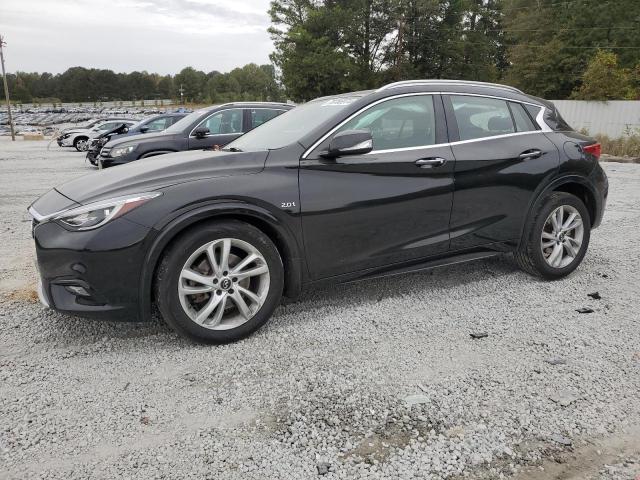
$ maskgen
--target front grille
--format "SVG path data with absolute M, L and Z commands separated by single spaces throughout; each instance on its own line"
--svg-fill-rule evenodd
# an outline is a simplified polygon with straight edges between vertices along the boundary
M 110 153 L 111 149 L 111 147 L 103 147 L 100 151 L 100 155 L 104 157 L 108 157 Z

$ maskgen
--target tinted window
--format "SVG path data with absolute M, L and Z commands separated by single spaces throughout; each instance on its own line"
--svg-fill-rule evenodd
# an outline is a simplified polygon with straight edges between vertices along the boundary
M 168 117 L 163 117 L 156 119 L 149 122 L 144 125 L 148 127 L 148 131 L 160 131 L 165 129 L 169 124 L 170 126 L 170 118 Z
M 221 134 L 242 133 L 242 123 L 243 109 L 230 109 L 228 110 L 223 110 L 212 115 L 199 124 L 196 128 L 205 127 L 209 129 L 209 134 L 212 135 Z
M 559 112 L 555 109 L 547 109 L 544 118 L 545 121 L 550 128 L 557 131 L 571 131 L 572 129 L 562 117 Z
M 226 148 L 234 148 L 246 151 L 271 150 L 281 148 L 298 141 L 306 134 L 323 123 L 335 116 L 338 124 L 339 112 L 360 98 L 363 94 L 353 94 L 346 96 L 339 96 L 317 99 L 295 108 L 252 130 L 228 145 Z
M 513 119 L 515 123 L 517 132 L 535 131 L 536 128 L 533 122 L 525 110 L 522 104 L 510 102 L 509 103 L 513 115 Z
M 526 110 L 530 113 L 531 118 L 536 119 L 541 109 L 542 108 L 532 105 L 526 104 L 525 106 Z
M 252 129 L 263 124 L 281 114 L 285 112 L 283 110 L 265 109 L 250 109 L 250 116 L 251 122 L 250 129 Z
M 429 95 L 404 97 L 386 101 L 373 106 L 350 120 L 338 129 L 336 133 L 346 130 L 366 130 L 370 132 L 373 138 L 373 144 L 374 150 L 381 150 L 431 145 L 435 144 L 435 117 L 433 103 L 433 97 Z
M 484 97 L 460 96 L 455 95 L 450 97 L 453 105 L 454 112 L 458 126 L 460 140 L 467 140 L 506 134 L 515 133 L 515 129 L 508 106 L 506 101 Z

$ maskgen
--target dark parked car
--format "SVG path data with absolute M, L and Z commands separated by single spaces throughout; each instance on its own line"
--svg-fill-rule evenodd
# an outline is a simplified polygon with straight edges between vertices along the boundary
M 97 137 L 92 139 L 89 143 L 86 157 L 92 165 L 97 165 L 97 159 L 101 150 L 109 141 L 135 135 L 158 132 L 160 132 L 164 130 L 186 116 L 186 113 L 166 113 L 152 116 L 133 125 L 129 128 L 122 124 L 115 128 L 101 134 Z
M 103 148 L 98 159 L 103 167 L 119 165 L 143 158 L 180 151 L 210 149 L 221 147 L 234 140 L 244 133 L 293 108 L 292 104 L 253 102 L 250 103 L 236 102 L 202 109 L 192 113 L 160 133 L 133 136 L 121 139 L 114 139 Z
M 582 263 L 592 230 L 601 224 L 609 183 L 598 161 L 601 147 L 595 140 L 571 130 L 551 103 L 506 86 L 441 80 L 401 82 L 370 91 L 321 98 L 302 105 L 241 137 L 219 152 L 197 151 L 164 156 L 153 161 L 142 161 L 68 182 L 42 196 L 30 209 L 41 279 L 42 302 L 58 310 L 86 315 L 125 319 L 148 319 L 154 301 L 168 324 L 181 333 L 204 342 L 231 342 L 251 333 L 267 321 L 283 296 L 294 297 L 305 287 L 398 274 L 510 252 L 525 271 L 550 280 L 566 276 Z

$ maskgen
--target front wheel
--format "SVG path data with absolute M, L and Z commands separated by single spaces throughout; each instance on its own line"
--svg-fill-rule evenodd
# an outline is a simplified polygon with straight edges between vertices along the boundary
M 73 145 L 78 152 L 83 152 L 88 150 L 88 138 L 84 137 L 79 137 L 74 140 Z
M 531 274 L 549 279 L 557 279 L 566 276 L 575 270 L 581 263 L 585 255 L 589 244 L 591 225 L 589 213 L 583 202 L 575 196 L 564 192 L 552 192 L 540 202 L 535 216 L 527 227 L 519 249 L 515 254 L 516 261 L 523 270 Z
M 235 341 L 245 337 L 266 323 L 279 303 L 282 295 L 284 276 L 283 264 L 277 249 L 268 236 L 254 226 L 238 221 L 225 221 L 198 225 L 179 237 L 165 254 L 158 269 L 155 281 L 156 301 L 164 320 L 177 332 L 194 340 L 209 343 L 225 343 Z

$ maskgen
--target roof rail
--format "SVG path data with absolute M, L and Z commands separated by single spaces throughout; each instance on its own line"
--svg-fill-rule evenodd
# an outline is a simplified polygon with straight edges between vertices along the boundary
M 263 104 L 262 103 L 266 104 L 283 105 L 287 106 L 288 105 L 292 105 L 285 102 L 267 101 L 237 101 L 233 102 L 227 102 L 219 105 L 219 106 L 238 105 Z
M 429 86 L 439 85 L 454 86 L 459 85 L 498 88 L 518 93 L 525 94 L 520 90 L 511 86 L 499 84 L 483 82 L 460 80 L 432 79 L 427 79 L 423 80 L 408 80 L 395 82 L 385 85 L 376 91 L 383 91 L 389 89 L 397 88 L 405 86 L 410 86 L 414 85 L 418 86 L 422 85 Z

